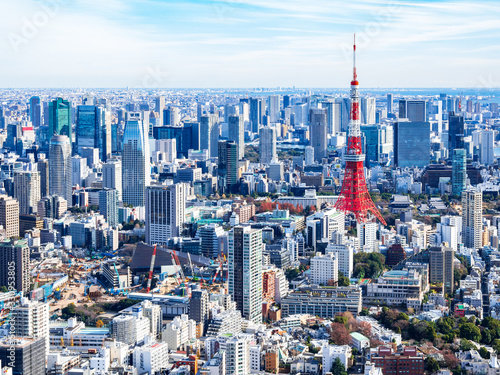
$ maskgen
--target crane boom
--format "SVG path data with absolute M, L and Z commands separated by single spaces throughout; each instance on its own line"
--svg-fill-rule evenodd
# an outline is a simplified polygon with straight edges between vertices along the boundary
M 151 259 L 150 269 L 149 272 L 147 286 L 147 293 L 149 293 L 151 287 L 153 271 L 154 269 L 155 260 L 156 256 L 157 246 L 155 243 L 154 247 L 153 252 Z

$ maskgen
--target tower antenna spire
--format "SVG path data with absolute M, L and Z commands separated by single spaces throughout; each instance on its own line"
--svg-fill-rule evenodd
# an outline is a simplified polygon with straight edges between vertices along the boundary
M 353 81 L 357 81 L 356 61 L 356 38 L 354 33 L 353 55 Z

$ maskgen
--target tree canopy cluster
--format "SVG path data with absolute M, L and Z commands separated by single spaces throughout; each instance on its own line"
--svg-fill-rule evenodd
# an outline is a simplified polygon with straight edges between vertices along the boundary
M 361 252 L 354 255 L 354 260 L 355 268 L 354 266 L 353 276 L 357 278 L 375 278 L 384 270 L 385 266 L 385 258 L 383 254 L 377 253 L 367 253 Z

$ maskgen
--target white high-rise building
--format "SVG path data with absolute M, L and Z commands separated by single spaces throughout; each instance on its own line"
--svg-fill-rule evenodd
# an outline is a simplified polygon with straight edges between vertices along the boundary
M 371 125 L 376 123 L 376 102 L 375 98 L 371 97 L 362 97 L 360 101 L 361 101 L 361 122 L 362 124 Z
M 462 243 L 462 216 L 441 216 L 441 223 L 436 224 L 436 232 L 439 236 L 439 243 L 434 244 L 438 246 L 443 242 L 448 243 L 448 246 L 452 248 L 456 251 L 458 250 L 458 244 Z
M 37 212 L 37 206 L 38 202 L 41 198 L 40 189 L 40 173 L 37 171 L 19 171 L 14 174 L 14 197 L 19 201 L 19 215 L 28 215 Z
M 482 192 L 477 188 L 470 187 L 462 192 L 462 223 L 463 227 L 462 232 L 464 246 L 468 248 L 478 249 L 482 247 Z
M 260 163 L 264 164 L 268 164 L 277 158 L 277 154 L 276 143 L 277 145 L 276 129 L 273 127 L 262 127 L 259 132 L 259 143 Z
M 252 229 L 247 226 L 235 226 L 229 233 L 228 271 L 229 277 L 229 292 L 236 303 L 237 309 L 241 311 L 244 318 L 250 320 L 255 323 L 262 323 L 262 250 L 263 246 L 261 229 Z
M 83 186 L 83 180 L 87 177 L 89 173 L 89 169 L 87 165 L 87 159 L 77 155 L 71 158 L 72 166 L 72 184 L 73 186 L 77 185 L 81 187 Z
M 337 358 L 339 358 L 341 362 L 345 367 L 345 371 L 348 367 L 348 361 L 351 356 L 351 348 L 347 345 L 338 346 L 334 345 L 330 345 L 324 344 L 322 351 L 322 366 L 323 370 L 322 374 L 325 375 L 329 372 L 332 367 L 332 365 Z
M 330 243 L 325 250 L 327 254 L 331 253 L 335 254 L 338 261 L 338 271 L 342 272 L 345 277 L 349 278 L 352 276 L 353 268 L 353 258 L 354 250 L 352 246 L 341 244 L 336 244 Z
M 376 240 L 377 223 L 373 222 L 367 223 L 357 223 L 357 232 L 359 244 L 361 250 L 367 252 L 371 252 L 375 250 Z
M 150 328 L 151 336 L 155 338 L 159 338 L 162 329 L 163 319 L 163 313 L 160 305 L 155 304 L 148 300 L 146 300 L 141 303 L 143 310 L 143 315 L 150 320 Z
M 186 184 L 181 183 L 170 185 L 158 185 L 148 186 L 146 190 L 146 242 L 150 244 L 155 244 L 166 245 L 168 240 L 173 237 L 179 237 L 185 220 L 185 198 Z
M 492 130 L 483 130 L 481 134 L 481 153 L 480 151 L 481 158 L 481 163 L 487 166 L 493 164 L 495 160 L 494 153 L 494 146 L 495 132 Z
M 306 146 L 305 151 L 305 163 L 306 165 L 310 165 L 314 164 L 314 148 L 311 146 Z
M 268 99 L 268 113 L 270 120 L 271 123 L 275 123 L 279 121 L 280 115 L 280 96 L 278 95 L 270 95 Z
M 104 163 L 102 167 L 103 183 L 103 188 L 117 189 L 120 201 L 122 197 L 122 163 L 120 159 L 111 159 Z
M 155 140 L 155 150 L 153 154 L 153 161 L 156 163 L 173 163 L 177 157 L 177 140 L 174 138 L 170 139 L 165 139 Z
M 160 343 L 152 342 L 143 346 L 135 348 L 133 352 L 133 366 L 138 369 L 139 373 L 144 374 L 154 374 L 169 367 L 169 346 L 165 343 Z
M 239 157 L 241 160 L 244 156 L 245 151 L 244 132 L 244 123 L 242 115 L 230 115 L 228 118 L 228 140 L 236 142 L 238 146 Z
M 51 138 L 49 146 L 49 170 L 50 174 L 49 185 L 49 189 L 50 195 L 57 195 L 63 197 L 68 202 L 72 202 L 72 178 L 71 147 L 70 139 L 64 135 L 56 135 Z
M 338 260 L 336 254 L 330 253 L 324 255 L 317 253 L 311 260 L 311 282 L 315 284 L 320 284 L 327 285 L 328 281 L 332 280 L 337 283 L 338 279 Z
M 23 297 L 20 304 L 12 309 L 12 317 L 10 321 L 13 326 L 15 336 L 19 336 L 39 338 L 45 338 L 45 354 L 48 355 L 50 343 L 49 340 L 49 304 L 40 302 L 27 300 L 29 298 Z
M 177 350 L 180 346 L 196 338 L 196 322 L 188 317 L 188 315 L 184 314 L 179 317 L 175 317 L 171 323 L 168 323 L 162 333 L 162 341 L 168 344 L 169 349 L 173 350 Z
M 123 202 L 135 206 L 145 206 L 145 187 L 150 185 L 150 154 L 148 130 L 148 124 L 144 124 L 143 112 L 129 112 L 127 115 L 127 120 L 123 137 L 122 168 Z
M 260 345 L 252 345 L 249 347 L 250 365 L 250 369 L 252 373 L 260 373 L 261 371 L 261 363 L 262 349 Z
M 250 347 L 249 342 L 247 337 L 241 336 L 234 336 L 225 342 L 226 349 L 226 375 L 248 375 L 250 372 Z
M 117 341 L 125 343 L 125 344 L 134 345 L 138 343 L 143 342 L 146 336 L 150 335 L 150 320 L 144 316 L 143 317 L 142 307 L 132 307 L 132 315 L 120 315 L 114 318 L 110 323 L 110 331 L 111 337 L 116 339 Z

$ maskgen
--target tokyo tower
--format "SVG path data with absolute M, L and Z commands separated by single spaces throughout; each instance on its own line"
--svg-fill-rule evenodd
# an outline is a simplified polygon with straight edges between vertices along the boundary
M 364 164 L 365 156 L 362 151 L 361 141 L 360 118 L 360 101 L 358 93 L 358 89 L 359 83 L 357 79 L 355 54 L 356 52 L 356 44 L 354 38 L 353 53 L 353 78 L 350 91 L 351 105 L 347 153 L 345 157 L 346 164 L 344 178 L 340 195 L 335 205 L 335 207 L 341 211 L 354 214 L 357 221 L 363 223 L 368 221 L 369 217 L 369 212 L 377 218 L 382 224 L 387 225 L 379 211 L 375 206 L 367 189 L 364 172 Z

